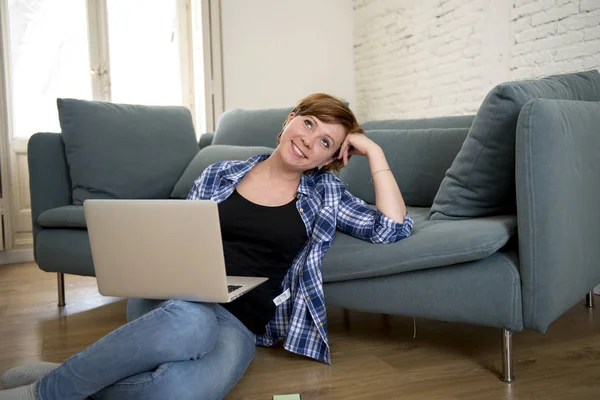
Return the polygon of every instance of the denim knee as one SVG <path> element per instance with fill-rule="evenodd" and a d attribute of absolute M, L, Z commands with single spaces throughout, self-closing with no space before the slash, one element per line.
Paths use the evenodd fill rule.
<path fill-rule="evenodd" d="M 159 307 L 167 316 L 167 331 L 171 333 L 167 339 L 171 346 L 184 349 L 186 347 L 193 346 L 197 351 L 197 355 L 187 358 L 192 359 L 201 357 L 212 349 L 215 345 L 217 341 L 218 331 L 218 322 L 214 310 L 214 305 L 210 304 L 190 302 L 181 300 L 169 300 L 161 303 Z"/>

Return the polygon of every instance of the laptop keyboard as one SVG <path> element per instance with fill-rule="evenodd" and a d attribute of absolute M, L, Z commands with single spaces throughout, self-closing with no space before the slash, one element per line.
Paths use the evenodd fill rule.
<path fill-rule="evenodd" d="M 228 293 L 230 293 L 242 287 L 242 285 L 228 285 Z"/>

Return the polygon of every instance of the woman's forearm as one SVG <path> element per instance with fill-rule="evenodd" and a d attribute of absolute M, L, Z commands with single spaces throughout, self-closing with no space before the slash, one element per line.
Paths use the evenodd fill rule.
<path fill-rule="evenodd" d="M 402 223 L 406 214 L 406 206 L 400 190 L 392 173 L 389 169 L 390 168 L 383 151 L 379 146 L 371 148 L 367 154 L 370 166 L 372 181 L 375 189 L 376 201 L 376 206 L 379 211 L 389 218 L 397 222 Z"/>

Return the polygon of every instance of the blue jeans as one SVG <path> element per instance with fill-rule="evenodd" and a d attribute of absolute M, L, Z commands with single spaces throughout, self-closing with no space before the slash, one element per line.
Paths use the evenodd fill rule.
<path fill-rule="evenodd" d="M 98 400 L 129 399 L 160 400 L 175 399 L 222 399 L 242 376 L 255 354 L 255 336 L 235 317 L 219 305 L 172 300 L 165 301 L 155 300 L 130 299 L 127 308 L 127 323 L 99 340 L 83 351 L 72 357 L 37 383 L 37 397 L 41 400 L 80 400 L 88 396 Z"/>

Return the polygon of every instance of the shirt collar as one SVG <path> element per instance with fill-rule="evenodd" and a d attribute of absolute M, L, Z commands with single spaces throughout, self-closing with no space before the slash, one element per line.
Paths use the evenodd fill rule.
<path fill-rule="evenodd" d="M 231 181 L 237 185 L 243 178 L 257 163 L 262 161 L 268 158 L 271 155 L 267 153 L 268 154 L 261 154 L 254 156 L 243 162 L 239 163 L 235 162 L 231 164 L 228 168 L 224 169 L 221 177 Z"/>
<path fill-rule="evenodd" d="M 266 160 L 271 155 L 267 153 L 265 154 L 260 154 L 252 157 L 242 163 L 234 163 L 222 172 L 222 177 L 234 183 L 236 186 L 251 169 L 259 162 Z M 319 172 L 309 172 L 301 176 L 301 178 L 297 193 L 310 197 L 315 197 L 315 175 Z"/>
<path fill-rule="evenodd" d="M 299 193 L 305 196 L 311 197 L 315 197 L 315 183 L 314 176 L 315 172 L 310 172 L 310 173 L 302 175 L 298 189 L 298 193 Z"/>

